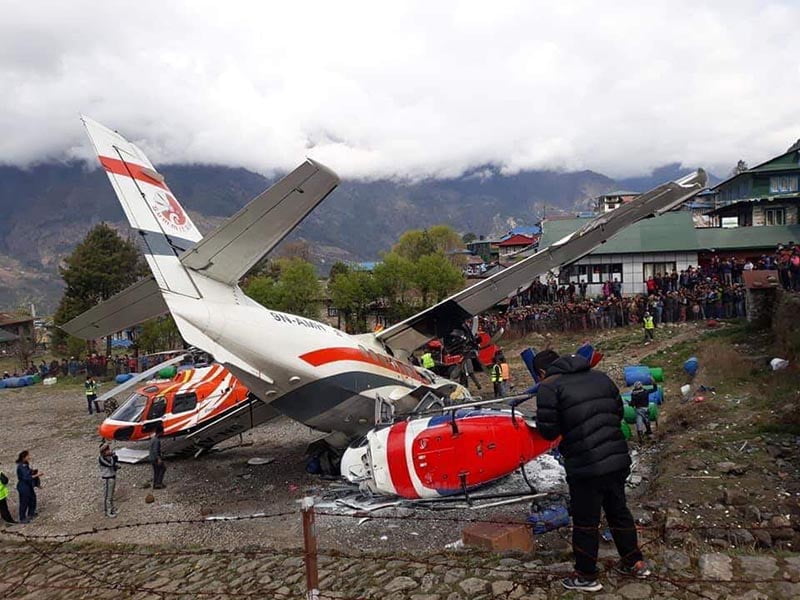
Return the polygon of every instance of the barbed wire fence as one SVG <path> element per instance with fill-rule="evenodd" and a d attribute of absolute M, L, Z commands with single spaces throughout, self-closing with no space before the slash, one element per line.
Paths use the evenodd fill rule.
<path fill-rule="evenodd" d="M 192 597 L 205 598 L 235 597 L 284 599 L 305 597 L 309 600 L 366 600 L 365 591 L 350 595 L 343 590 L 327 589 L 331 585 L 320 579 L 320 559 L 327 567 L 339 561 L 353 561 L 357 564 L 386 560 L 414 567 L 455 569 L 464 567 L 463 557 L 456 553 L 431 556 L 398 552 L 345 551 L 320 548 L 317 521 L 323 519 L 363 519 L 365 515 L 317 510 L 313 498 L 304 498 L 299 514 L 295 511 L 190 519 L 167 519 L 89 528 L 70 533 L 34 535 L 8 529 L 0 530 L 0 536 L 18 543 L 0 548 L 0 555 L 30 555 L 34 560 L 26 570 L 13 577 L 0 578 L 0 585 L 4 585 L 3 598 L 38 590 L 87 594 L 106 592 L 163 599 Z M 114 580 L 78 565 L 75 557 L 135 557 L 158 561 L 165 558 L 233 557 L 257 560 L 264 558 L 301 559 L 306 582 L 302 590 L 285 592 L 269 587 L 255 586 L 248 590 L 236 589 L 195 590 L 166 589 L 172 582 L 159 585 Z M 221 524 L 287 518 L 300 517 L 303 527 L 303 546 L 294 548 L 258 548 L 182 549 L 171 547 L 152 549 L 119 545 L 99 548 L 71 544 L 77 541 L 99 534 L 140 528 L 179 525 Z M 477 573 L 492 574 L 511 582 L 512 587 L 499 593 L 482 593 L 483 598 L 505 598 L 537 588 L 547 588 L 554 582 L 571 575 L 573 571 L 527 564 L 485 564 L 475 567 Z M 647 578 L 646 582 L 697 597 L 713 600 L 718 596 L 699 588 L 704 585 L 727 587 L 787 582 L 783 577 L 744 578 L 740 576 L 726 581 L 715 578 L 670 575 L 660 570 Z M 705 532 L 723 529 L 730 533 L 743 530 L 793 530 L 793 526 L 761 526 L 673 525 L 668 527 L 664 523 L 650 526 L 637 526 L 641 549 L 666 540 L 671 532 Z M 460 516 L 388 515 L 369 514 L 369 519 L 379 521 L 403 521 L 416 523 L 448 523 L 452 524 L 481 523 L 499 525 L 532 525 L 518 520 L 470 518 Z M 48 581 L 30 581 L 47 564 L 60 566 L 79 578 L 80 582 Z M 554 532 L 567 542 L 574 525 L 564 527 Z M 598 561 L 608 568 L 612 566 L 607 559 Z"/>

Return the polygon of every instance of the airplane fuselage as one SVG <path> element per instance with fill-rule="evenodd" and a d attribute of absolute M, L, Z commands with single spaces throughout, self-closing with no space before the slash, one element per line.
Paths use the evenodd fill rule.
<path fill-rule="evenodd" d="M 212 280 L 198 277 L 196 281 L 204 301 L 176 296 L 168 299 L 172 312 L 184 332 L 198 330 L 198 341 L 211 339 L 223 354 L 216 356 L 260 399 L 281 413 L 320 431 L 344 433 L 348 437 L 360 436 L 376 424 L 376 399 L 388 401 L 404 411 L 411 410 L 419 399 L 407 398 L 410 392 L 421 386 L 451 390 L 458 388 L 462 397 L 469 397 L 469 393 L 456 383 L 390 356 L 373 335 L 352 336 L 324 323 L 266 308 L 249 298 L 237 287 L 223 286 Z M 215 348 L 202 347 L 214 354 Z M 190 332 L 187 341 L 193 343 Z"/>

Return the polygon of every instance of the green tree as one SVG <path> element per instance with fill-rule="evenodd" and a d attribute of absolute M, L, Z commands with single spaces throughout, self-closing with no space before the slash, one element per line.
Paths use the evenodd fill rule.
<path fill-rule="evenodd" d="M 124 289 L 138 280 L 146 274 L 146 266 L 135 244 L 130 240 L 123 239 L 115 230 L 102 222 L 92 228 L 84 239 L 66 259 L 59 270 L 66 288 L 54 316 L 54 325 L 61 325 Z M 54 333 L 54 344 L 63 351 L 66 343 L 66 333 L 57 328 Z"/>
<path fill-rule="evenodd" d="M 414 274 L 414 282 L 422 298 L 423 305 L 427 307 L 431 298 L 438 302 L 443 300 L 463 284 L 464 278 L 462 271 L 452 264 L 445 255 L 440 252 L 436 252 L 422 257 L 415 263 Z"/>
<path fill-rule="evenodd" d="M 367 316 L 370 306 L 379 298 L 380 293 L 373 274 L 363 270 L 352 270 L 341 274 L 330 282 L 328 287 L 332 302 L 345 319 L 346 329 L 349 333 L 362 333 L 368 331 Z"/>
<path fill-rule="evenodd" d="M 318 318 L 321 295 L 321 288 L 314 269 L 313 265 L 299 258 L 275 260 L 278 276 L 260 275 L 251 278 L 245 288 L 245 293 L 259 303 L 269 308 L 310 318 Z"/>
<path fill-rule="evenodd" d="M 180 348 L 182 344 L 182 339 L 173 318 L 168 315 L 166 316 L 148 320 L 142 324 L 142 328 L 137 339 L 138 348 L 146 353 L 153 353 L 166 350 L 171 350 Z"/>
<path fill-rule="evenodd" d="M 428 233 L 432 240 L 435 251 L 445 254 L 455 251 L 464 249 L 464 243 L 460 235 L 449 225 L 437 225 L 429 228 Z"/>
<path fill-rule="evenodd" d="M 345 263 L 341 261 L 336 261 L 331 267 L 329 274 L 329 281 L 333 281 L 338 275 L 350 272 L 350 267 Z"/>
<path fill-rule="evenodd" d="M 451 227 L 447 225 L 437 225 L 425 230 L 409 230 L 402 234 L 392 250 L 399 255 L 412 261 L 416 261 L 424 256 L 436 253 L 440 253 L 447 256 L 452 256 L 452 263 L 457 264 L 463 262 L 463 257 L 455 252 L 464 248 L 464 243 L 458 233 Z"/>
<path fill-rule="evenodd" d="M 432 253 L 436 249 L 432 238 L 427 230 L 408 230 L 401 235 L 397 243 L 393 246 L 392 251 L 403 258 L 414 261 L 425 255 Z"/>
<path fill-rule="evenodd" d="M 468 232 L 468 233 L 463 234 L 461 239 L 464 245 L 468 244 L 476 240 L 477 239 L 477 235 L 476 234 L 472 232 Z"/>
<path fill-rule="evenodd" d="M 381 262 L 376 265 L 373 274 L 377 293 L 386 300 L 389 311 L 388 316 L 392 321 L 401 319 L 409 315 L 410 309 L 408 294 L 415 284 L 414 276 L 415 264 L 410 260 L 394 252 L 389 252 L 384 255 Z"/>

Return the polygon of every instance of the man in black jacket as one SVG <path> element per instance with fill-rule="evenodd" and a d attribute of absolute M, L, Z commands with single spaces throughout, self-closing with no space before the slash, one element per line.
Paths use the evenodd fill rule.
<path fill-rule="evenodd" d="M 166 471 L 166 466 L 163 459 L 161 447 L 161 441 L 164 431 L 162 422 L 157 422 L 152 436 L 150 441 L 149 452 L 149 460 L 153 468 L 153 489 L 164 489 L 163 479 Z"/>
<path fill-rule="evenodd" d="M 606 374 L 591 369 L 586 359 L 578 355 L 559 357 L 553 350 L 545 350 L 534 358 L 534 367 L 542 379 L 537 392 L 537 429 L 545 439 L 553 440 L 561 436 L 559 449 L 564 458 L 571 500 L 570 507 L 573 523 L 573 551 L 575 559 L 575 575 L 561 581 L 565 588 L 588 591 L 599 591 L 603 587 L 597 580 L 597 562 L 601 508 L 605 514 L 621 559 L 617 571 L 641 578 L 650 574 L 639 548 L 634 520 L 626 504 L 624 485 L 631 465 L 627 444 L 620 429 L 623 407 L 618 388 Z"/>

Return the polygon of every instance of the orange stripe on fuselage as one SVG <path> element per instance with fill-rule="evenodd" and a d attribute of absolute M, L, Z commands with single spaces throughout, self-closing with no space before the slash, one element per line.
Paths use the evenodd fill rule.
<path fill-rule="evenodd" d="M 414 368 L 387 355 L 377 353 L 362 347 L 357 348 L 347 347 L 335 347 L 316 350 L 302 355 L 298 357 L 315 367 L 339 361 L 355 361 L 369 364 L 391 370 L 397 373 L 424 383 L 428 383 Z"/>

